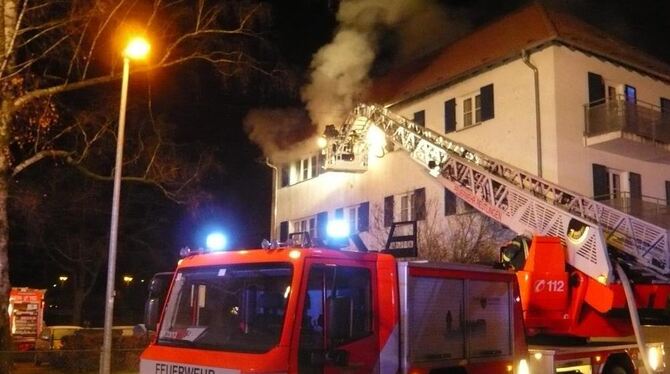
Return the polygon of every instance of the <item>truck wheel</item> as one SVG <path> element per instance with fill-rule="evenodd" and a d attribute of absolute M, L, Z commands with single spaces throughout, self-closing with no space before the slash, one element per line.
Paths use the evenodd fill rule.
<path fill-rule="evenodd" d="M 632 363 L 629 356 L 625 354 L 615 354 L 610 356 L 605 365 L 602 372 L 604 374 L 631 374 L 635 371 Z"/>

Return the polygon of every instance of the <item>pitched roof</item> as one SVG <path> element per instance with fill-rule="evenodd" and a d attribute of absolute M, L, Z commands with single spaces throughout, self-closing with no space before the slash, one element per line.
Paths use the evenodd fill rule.
<path fill-rule="evenodd" d="M 440 50 L 431 56 L 394 70 L 379 78 L 375 79 L 368 93 L 368 100 L 388 104 L 424 95 L 451 83 L 461 80 L 484 70 L 520 57 L 522 50 L 533 51 L 551 44 L 560 44 L 610 61 L 665 81 L 670 82 L 670 66 L 651 56 L 633 47 L 615 39 L 598 29 L 568 14 L 550 10 L 536 3 L 534 3 L 477 30 Z"/>

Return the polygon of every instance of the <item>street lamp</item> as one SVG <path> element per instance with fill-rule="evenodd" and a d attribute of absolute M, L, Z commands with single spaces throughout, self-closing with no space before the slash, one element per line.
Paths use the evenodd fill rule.
<path fill-rule="evenodd" d="M 124 283 L 128 286 L 131 284 L 134 279 L 133 276 L 129 275 L 124 275 L 123 278 Z"/>
<path fill-rule="evenodd" d="M 111 366 L 111 353 L 114 299 L 115 273 L 117 249 L 118 226 L 121 180 L 125 125 L 125 120 L 129 73 L 130 60 L 142 59 L 148 54 L 150 47 L 148 42 L 139 36 L 130 40 L 123 52 L 123 70 L 121 94 L 116 151 L 112 208 L 111 217 L 108 259 L 108 268 L 106 288 L 106 297 L 103 344 L 100 370 L 100 374 L 109 374 Z"/>

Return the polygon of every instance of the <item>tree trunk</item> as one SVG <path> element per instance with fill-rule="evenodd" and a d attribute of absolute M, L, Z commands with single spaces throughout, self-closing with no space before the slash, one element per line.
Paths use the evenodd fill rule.
<path fill-rule="evenodd" d="M 9 132 L 11 115 L 6 114 L 12 112 L 8 109 L 9 104 L 7 100 L 3 100 L 0 110 L 0 353 L 0 373 L 9 373 L 11 365 L 11 356 L 9 352 L 12 346 L 11 342 L 8 309 L 10 292 L 11 287 L 9 277 L 8 243 L 9 239 L 8 220 L 7 208 L 9 180 Z"/>
<path fill-rule="evenodd" d="M 80 286 L 75 285 L 74 293 L 73 297 L 72 312 L 72 324 L 77 326 L 81 325 L 82 320 L 82 316 L 83 304 L 86 297 L 84 290 L 79 287 Z"/>

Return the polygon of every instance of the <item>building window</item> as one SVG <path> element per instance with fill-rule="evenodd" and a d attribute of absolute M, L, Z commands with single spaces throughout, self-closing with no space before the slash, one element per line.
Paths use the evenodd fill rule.
<path fill-rule="evenodd" d="M 280 167 L 280 173 L 281 177 L 280 186 L 283 187 L 288 186 L 290 182 L 290 166 L 289 164 L 285 164 Z"/>
<path fill-rule="evenodd" d="M 618 199 L 624 197 L 641 198 L 641 177 L 639 174 L 611 168 L 603 165 L 593 164 L 593 175 L 594 199 L 599 200 L 607 200 Z"/>
<path fill-rule="evenodd" d="M 468 127 L 481 122 L 481 95 L 478 93 L 463 99 L 463 126 Z"/>
<path fill-rule="evenodd" d="M 412 216 L 412 212 L 413 198 L 414 197 L 413 193 L 409 193 L 398 196 L 399 205 L 399 209 L 398 216 L 400 222 L 406 221 L 410 220 Z"/>
<path fill-rule="evenodd" d="M 307 217 L 292 221 L 292 228 L 293 228 L 292 232 L 295 233 L 305 232 L 309 233 L 311 238 L 316 238 L 316 231 L 317 227 L 316 222 L 316 216 Z"/>
<path fill-rule="evenodd" d="M 315 155 L 295 161 L 290 164 L 290 171 L 285 172 L 289 179 L 288 185 L 292 185 L 304 181 L 317 177 L 320 173 L 322 164 L 324 159 L 316 155 Z M 285 186 L 284 179 L 282 180 L 282 186 Z M 282 173 L 282 178 L 285 176 Z"/>
<path fill-rule="evenodd" d="M 628 85 L 625 85 L 625 96 L 626 102 L 636 103 L 637 101 L 637 97 L 636 88 L 632 86 Z"/>
<path fill-rule="evenodd" d="M 310 174 L 311 178 L 318 176 L 318 159 L 316 155 L 310 158 Z"/>
<path fill-rule="evenodd" d="M 345 211 L 347 211 L 346 218 L 348 222 L 349 226 L 350 233 L 354 233 L 358 232 L 358 206 L 353 206 L 355 207 L 350 207 Z"/>
<path fill-rule="evenodd" d="M 310 168 L 309 163 L 310 165 L 310 159 L 303 159 L 301 160 L 300 161 L 300 172 L 301 178 L 300 176 L 300 181 L 302 181 L 306 180 L 310 178 L 309 171 L 310 173 Z"/>

